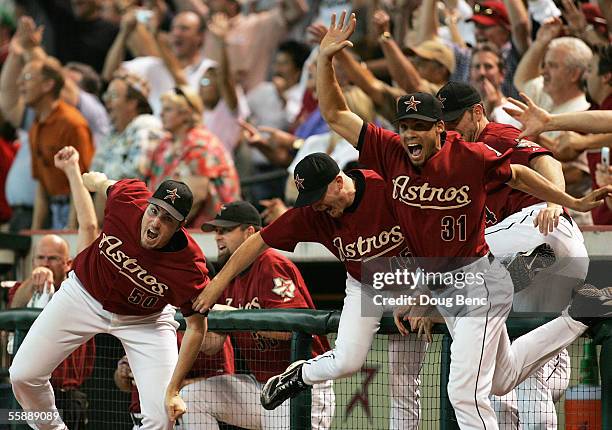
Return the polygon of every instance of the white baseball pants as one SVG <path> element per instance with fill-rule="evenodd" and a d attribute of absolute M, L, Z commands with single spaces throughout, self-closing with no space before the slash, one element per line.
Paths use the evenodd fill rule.
<path fill-rule="evenodd" d="M 495 412 L 489 399 L 490 394 L 501 395 L 506 394 L 552 357 L 556 355 L 585 331 L 587 327 L 566 315 L 558 318 L 518 338 L 511 345 L 506 329 L 505 322 L 510 310 L 513 287 L 510 275 L 498 261 L 483 257 L 476 262 L 457 270 L 484 275 L 484 285 L 474 286 L 466 286 L 462 293 L 471 297 L 489 297 L 488 306 L 477 309 L 468 314 L 460 313 L 456 316 L 448 316 L 447 309 L 438 307 L 452 336 L 450 373 L 448 387 L 449 398 L 453 405 L 460 428 L 472 430 L 477 429 L 495 430 L 499 428 Z"/>
<path fill-rule="evenodd" d="M 303 381 L 310 385 L 350 376 L 359 371 L 364 363 L 380 325 L 380 320 L 385 310 L 383 306 L 375 305 L 369 289 L 363 288 L 359 281 L 347 275 L 346 292 L 334 349 L 306 362 L 302 368 Z M 420 380 L 419 376 L 421 365 L 429 344 L 412 335 L 405 337 L 394 335 L 388 337 L 389 370 L 391 406 L 389 429 L 418 429 L 420 414 Z"/>
<path fill-rule="evenodd" d="M 168 305 L 161 313 L 145 316 L 127 316 L 110 313 L 82 287 L 74 272 L 71 273 L 33 324 L 14 358 L 9 372 L 14 394 L 24 410 L 55 410 L 55 399 L 49 379 L 52 372 L 70 353 L 98 333 L 107 333 L 119 338 L 125 350 L 140 394 L 141 409 L 144 416 L 142 430 L 162 430 L 174 428 L 165 411 L 165 391 L 174 370 L 178 356 L 176 345 L 176 331 L 178 324 L 174 319 L 175 309 Z M 29 425 L 33 428 L 43 430 L 66 429 L 65 424 Z"/>
<path fill-rule="evenodd" d="M 187 405 L 187 411 L 182 418 L 182 430 L 206 429 L 210 430 L 219 429 L 218 420 L 242 428 L 256 430 L 282 430 L 290 428 L 290 402 L 285 402 L 277 408 L 270 411 L 265 409 L 261 406 L 260 397 L 263 384 L 259 383 L 252 375 L 239 374 L 235 375 L 222 375 L 200 380 L 186 386 L 181 390 L 181 394 Z M 314 385 L 311 392 L 312 403 L 311 412 L 311 429 L 316 430 L 325 430 L 330 429 L 335 410 L 335 398 L 332 381 L 327 381 L 321 384 Z"/>
<path fill-rule="evenodd" d="M 531 312 L 541 311 L 550 312 L 560 312 L 568 305 L 574 289 L 583 285 L 588 271 L 589 261 L 582 234 L 576 223 L 571 223 L 565 217 L 560 218 L 559 226 L 546 236 L 542 235 L 537 228 L 533 227 L 533 221 L 541 209 L 546 207 L 546 203 L 539 203 L 514 214 L 494 226 L 487 228 L 485 236 L 492 253 L 498 258 L 530 250 L 543 243 L 547 243 L 554 249 L 557 260 L 555 264 L 539 273 L 530 287 L 515 294 L 513 305 L 514 311 Z M 561 351 L 559 355 L 554 357 L 543 368 L 536 371 L 517 387 L 517 394 L 494 399 L 495 403 L 513 403 L 517 406 L 500 406 L 501 410 L 518 408 L 521 428 L 528 430 L 544 429 L 553 430 L 557 428 L 557 418 L 554 403 L 560 397 L 554 393 L 564 392 L 569 383 L 570 363 L 567 351 Z M 511 423 L 513 429 L 518 428 L 520 422 L 516 420 Z M 517 415 L 505 415 L 514 419 Z"/>

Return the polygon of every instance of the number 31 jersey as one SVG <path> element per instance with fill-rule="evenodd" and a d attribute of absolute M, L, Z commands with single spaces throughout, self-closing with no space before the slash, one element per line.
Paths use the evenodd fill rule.
<path fill-rule="evenodd" d="M 360 162 L 379 173 L 385 181 L 395 216 L 414 256 L 419 257 L 438 257 L 455 258 L 480 257 L 487 254 L 488 248 L 484 238 L 485 222 L 485 203 L 488 190 L 494 189 L 512 178 L 509 152 L 503 154 L 483 144 L 465 143 L 457 133 L 448 132 L 440 150 L 436 153 L 419 168 L 414 167 L 401 144 L 400 135 L 371 124 L 364 124 L 359 140 Z"/>

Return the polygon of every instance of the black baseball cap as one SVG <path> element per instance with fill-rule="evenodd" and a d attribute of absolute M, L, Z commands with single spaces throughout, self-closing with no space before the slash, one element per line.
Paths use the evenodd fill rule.
<path fill-rule="evenodd" d="M 301 207 L 308 206 L 318 201 L 325 195 L 328 186 L 341 171 L 338 165 L 329 155 L 319 152 L 308 155 L 297 164 L 294 171 L 294 182 L 299 194 L 293 207 Z"/>
<path fill-rule="evenodd" d="M 193 197 L 191 190 L 185 183 L 173 180 L 166 180 L 160 184 L 148 202 L 163 208 L 174 218 L 180 222 L 184 221 L 186 217 L 189 213 L 192 207 Z"/>
<path fill-rule="evenodd" d="M 262 226 L 262 222 L 260 214 L 254 206 L 248 202 L 244 201 L 235 201 L 222 206 L 220 212 L 214 219 L 203 224 L 201 228 L 205 232 L 212 232 L 216 227 L 227 228 L 236 227 L 239 225 L 251 225 L 260 227 Z"/>
<path fill-rule="evenodd" d="M 397 100 L 396 111 L 396 122 L 405 119 L 417 119 L 434 122 L 438 121 L 442 119 L 442 109 L 440 101 L 430 94 L 428 93 L 416 92 L 401 97 Z"/>
<path fill-rule="evenodd" d="M 443 120 L 447 122 L 451 122 L 457 119 L 467 110 L 476 104 L 481 103 L 481 96 L 473 86 L 465 83 L 453 81 L 448 81 L 438 92 L 437 96 L 442 104 Z"/>

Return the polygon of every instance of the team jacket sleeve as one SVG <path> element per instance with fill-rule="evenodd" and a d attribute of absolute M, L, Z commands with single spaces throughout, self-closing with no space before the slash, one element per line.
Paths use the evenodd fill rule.
<path fill-rule="evenodd" d="M 129 203 L 139 199 L 147 199 L 151 196 L 151 192 L 147 188 L 144 182 L 134 179 L 123 179 L 110 186 L 107 191 L 107 202 L 105 210 L 105 217 L 115 203 Z"/>
<path fill-rule="evenodd" d="M 316 235 L 314 230 L 315 226 L 315 216 L 314 211 L 310 208 L 291 208 L 272 223 L 261 230 L 261 237 L 268 246 L 290 252 L 294 251 L 297 244 L 301 242 L 317 242 Z"/>
<path fill-rule="evenodd" d="M 503 153 L 510 149 L 512 150 L 510 163 L 515 164 L 520 164 L 528 167 L 531 160 L 535 157 L 543 155 L 548 155 L 552 156 L 552 152 L 546 149 L 529 139 L 518 139 L 521 130 L 514 128 L 507 128 L 502 131 L 496 139 L 497 144 L 496 149 Z"/>
<path fill-rule="evenodd" d="M 403 156 L 403 150 L 401 146 L 399 135 L 370 123 L 364 123 L 359 138 L 357 148 L 360 151 L 359 162 L 368 168 L 375 171 L 386 179 L 387 170 L 386 166 L 390 165 L 394 158 Z"/>
<path fill-rule="evenodd" d="M 510 165 L 512 151 L 507 151 L 502 153 L 485 144 L 478 146 L 483 164 L 484 178 L 485 189 L 488 191 L 493 190 L 503 184 L 507 183 L 512 177 L 512 171 Z"/>
<path fill-rule="evenodd" d="M 195 299 L 204 288 L 209 284 L 210 280 L 205 261 L 197 261 L 195 264 L 195 268 L 189 272 L 190 278 L 185 281 L 185 288 L 189 289 L 190 293 L 189 300 L 182 304 L 178 304 L 184 317 L 192 316 L 195 313 L 192 308 L 192 299 Z"/>

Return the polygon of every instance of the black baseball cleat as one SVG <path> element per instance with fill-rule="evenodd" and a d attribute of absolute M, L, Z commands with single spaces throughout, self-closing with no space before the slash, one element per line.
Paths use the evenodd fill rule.
<path fill-rule="evenodd" d="M 282 374 L 271 377 L 265 384 L 262 389 L 260 400 L 263 407 L 268 410 L 272 410 L 276 408 L 286 400 L 294 397 L 303 391 L 312 387 L 302 381 L 301 370 L 305 360 L 300 360 L 291 364 Z"/>
<path fill-rule="evenodd" d="M 591 327 L 602 321 L 603 319 L 612 318 L 612 287 L 599 289 L 589 284 L 585 284 L 581 289 L 576 291 L 568 309 L 568 313 L 570 317 Z"/>
<path fill-rule="evenodd" d="M 538 272 L 551 266 L 556 262 L 555 252 L 550 245 L 544 243 L 529 251 L 517 253 L 506 266 L 507 269 L 511 276 L 513 283 L 515 293 L 526 288 L 531 284 Z"/>

